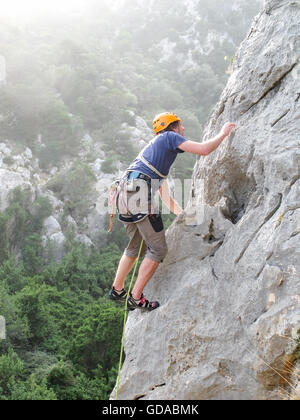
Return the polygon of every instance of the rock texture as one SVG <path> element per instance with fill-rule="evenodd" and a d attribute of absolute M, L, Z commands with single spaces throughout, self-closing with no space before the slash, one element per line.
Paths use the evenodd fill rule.
<path fill-rule="evenodd" d="M 0 183 L 1 187 L 0 194 L 0 211 L 4 211 L 8 207 L 11 193 L 14 188 L 20 187 L 23 189 L 28 189 L 32 192 L 31 184 L 23 178 L 21 174 L 3 169 L 0 168 Z"/>
<path fill-rule="evenodd" d="M 144 314 L 138 311 L 130 312 L 126 327 L 125 348 L 126 358 L 121 372 L 119 399 L 159 399 L 164 400 L 189 399 L 281 399 L 283 387 L 288 386 L 294 361 L 293 353 L 300 324 L 300 254 L 299 249 L 300 215 L 299 102 L 300 94 L 299 71 L 300 1 L 269 0 L 265 2 L 263 11 L 257 16 L 246 39 L 242 43 L 236 55 L 233 72 L 206 128 L 205 139 L 213 137 L 226 121 L 234 121 L 238 127 L 211 156 L 199 159 L 195 167 L 190 203 L 184 214 L 177 218 L 168 231 L 169 254 L 145 290 L 146 295 L 161 301 L 161 307 L 152 313 Z"/>

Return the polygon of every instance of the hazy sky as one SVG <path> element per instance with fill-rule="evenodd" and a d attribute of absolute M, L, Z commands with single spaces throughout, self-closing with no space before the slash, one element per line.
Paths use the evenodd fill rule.
<path fill-rule="evenodd" d="M 12 17 L 21 15 L 24 16 L 31 16 L 39 14 L 45 12 L 50 11 L 71 9 L 75 10 L 82 7 L 82 0 L 7 0 L 0 0 L 0 15 L 3 16 L 12 16 Z"/>
<path fill-rule="evenodd" d="M 21 17 L 25 18 L 34 17 L 38 16 L 42 14 L 54 13 L 58 13 L 79 12 L 85 10 L 88 3 L 96 1 L 94 0 L 0 0 L 0 17 L 9 17 L 14 18 Z M 111 0 L 110 3 L 117 7 L 121 0 Z M 101 0 L 97 0 L 97 4 L 101 4 Z"/>

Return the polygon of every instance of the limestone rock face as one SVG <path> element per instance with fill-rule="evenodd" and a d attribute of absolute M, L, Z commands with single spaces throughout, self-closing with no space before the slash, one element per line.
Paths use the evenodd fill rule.
<path fill-rule="evenodd" d="M 44 222 L 45 235 L 51 237 L 51 235 L 61 232 L 61 227 L 57 220 L 52 216 L 49 216 Z"/>
<path fill-rule="evenodd" d="M 47 245 L 51 247 L 51 259 L 55 261 L 61 261 L 64 255 L 64 246 L 66 238 L 63 233 L 60 225 L 56 218 L 50 215 L 49 217 L 45 219 L 43 229 L 44 227 L 44 234 L 42 238 L 44 247 Z M 45 251 L 45 256 L 48 256 L 49 251 L 47 248 Z"/>
<path fill-rule="evenodd" d="M 206 128 L 205 139 L 215 136 L 226 121 L 236 122 L 236 129 L 214 153 L 198 160 L 194 170 L 191 199 L 185 212 L 177 218 L 168 231 L 167 237 L 169 254 L 145 289 L 146 297 L 160 301 L 161 307 L 151 313 L 131 312 L 127 321 L 125 341 L 125 359 L 120 380 L 119 399 L 158 399 L 165 400 L 186 399 L 280 399 L 280 390 L 289 380 L 288 370 L 293 370 L 293 353 L 300 324 L 300 175 L 299 142 L 300 100 L 299 65 L 300 5 L 298 1 L 269 0 L 265 2 L 264 10 L 257 16 L 248 35 L 236 54 L 233 72 Z"/>
<path fill-rule="evenodd" d="M 33 199 L 34 195 L 34 191 L 31 184 L 27 179 L 23 177 L 21 173 L 17 173 L 9 170 L 0 168 L 0 186 L 1 184 L 0 193 L 0 211 L 4 211 L 8 207 L 11 193 L 14 188 L 19 187 L 23 189 L 28 189 L 31 193 Z"/>

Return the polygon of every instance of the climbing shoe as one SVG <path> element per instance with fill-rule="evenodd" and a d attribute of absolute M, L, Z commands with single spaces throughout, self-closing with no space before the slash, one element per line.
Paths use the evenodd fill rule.
<path fill-rule="evenodd" d="M 114 301 L 124 302 L 123 303 L 126 301 L 127 292 L 124 288 L 120 291 L 117 290 L 113 287 L 112 287 L 109 292 L 109 299 L 113 300 Z"/>
<path fill-rule="evenodd" d="M 151 302 L 147 300 L 143 294 L 142 294 L 140 299 L 139 300 L 135 300 L 132 296 L 131 293 L 128 299 L 127 306 L 127 307 L 129 311 L 135 310 L 136 309 L 140 309 L 146 311 L 151 311 L 158 308 L 160 306 L 159 303 L 160 302 L 154 301 Z"/>

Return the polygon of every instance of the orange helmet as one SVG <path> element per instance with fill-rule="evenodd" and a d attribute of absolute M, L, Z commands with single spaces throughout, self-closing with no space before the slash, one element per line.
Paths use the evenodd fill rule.
<path fill-rule="evenodd" d="M 153 125 L 155 133 L 156 134 L 165 129 L 172 123 L 176 121 L 182 121 L 173 113 L 169 112 L 165 112 L 156 116 L 153 121 Z"/>

